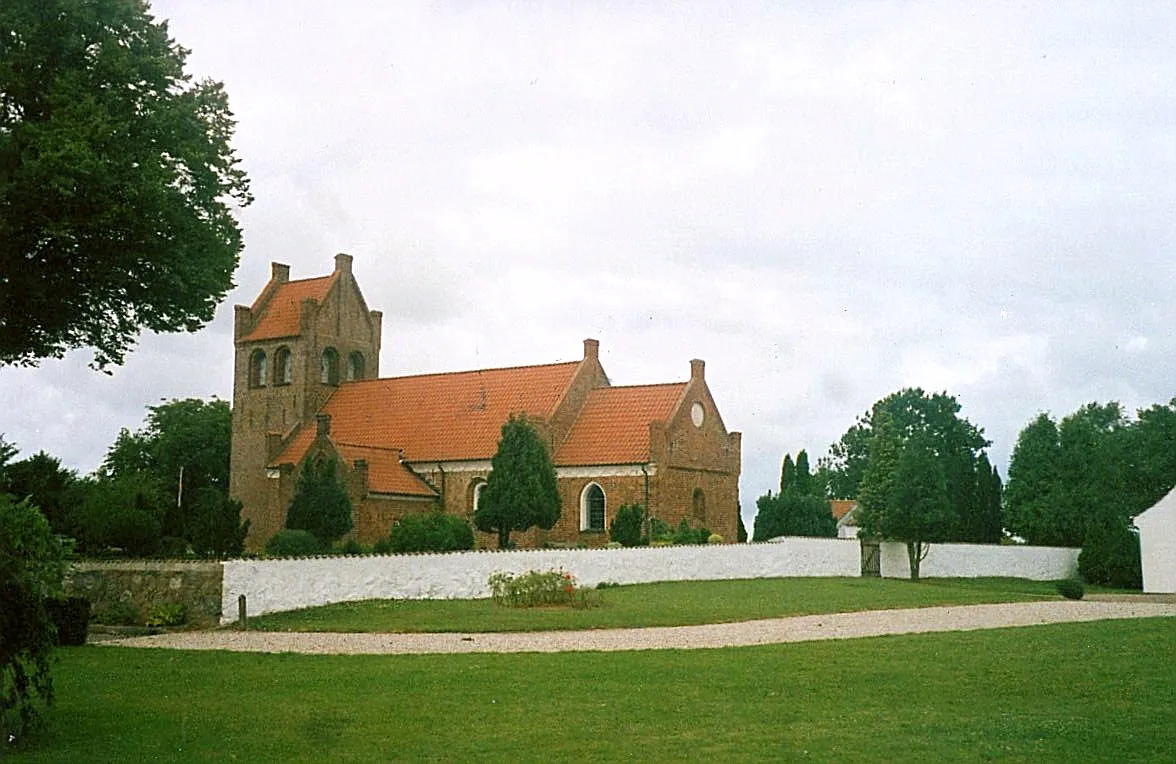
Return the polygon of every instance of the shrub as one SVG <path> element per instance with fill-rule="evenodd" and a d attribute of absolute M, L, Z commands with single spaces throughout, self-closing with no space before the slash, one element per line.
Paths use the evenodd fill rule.
<path fill-rule="evenodd" d="M 146 622 L 147 626 L 161 626 L 166 627 L 183 625 L 187 619 L 187 610 L 185 605 L 181 603 L 170 602 L 157 604 L 150 609 Z"/>
<path fill-rule="evenodd" d="M 475 542 L 472 528 L 464 518 L 435 511 L 429 512 L 408 514 L 392 527 L 389 538 L 390 550 L 396 553 L 457 551 L 473 549 Z"/>
<path fill-rule="evenodd" d="M 84 597 L 49 598 L 45 604 L 48 615 L 56 627 L 57 635 L 57 643 L 61 645 L 80 646 L 86 643 L 90 613 L 90 602 Z"/>
<path fill-rule="evenodd" d="M 1084 597 L 1085 589 L 1084 584 L 1081 578 L 1075 577 L 1057 581 L 1056 588 L 1059 594 L 1068 599 L 1075 600 L 1080 600 Z"/>
<path fill-rule="evenodd" d="M 490 576 L 488 582 L 493 598 L 497 604 L 513 607 L 532 607 L 546 605 L 571 604 L 576 593 L 576 581 L 571 573 L 560 570 L 538 571 L 533 570 L 517 575 L 504 572 L 496 572 Z"/>
<path fill-rule="evenodd" d="M 644 546 L 648 544 L 648 538 L 643 536 L 642 531 L 645 519 L 645 508 L 639 504 L 625 504 L 618 509 L 609 528 L 610 540 L 626 547 Z"/>
<path fill-rule="evenodd" d="M 720 534 L 714 533 L 708 536 L 705 543 L 712 544 L 721 544 L 724 540 Z"/>
<path fill-rule="evenodd" d="M 334 459 L 324 460 L 308 459 L 303 466 L 287 514 L 286 529 L 308 531 L 320 539 L 322 548 L 326 548 L 353 528 L 352 505 L 348 494 L 337 474 L 337 463 Z"/>
<path fill-rule="evenodd" d="M 673 532 L 669 525 L 659 518 L 650 518 L 649 522 L 650 532 L 649 538 L 652 545 L 665 545 L 672 542 L 673 538 Z"/>
<path fill-rule="evenodd" d="M 6 745 L 25 733 L 38 717 L 37 701 L 49 704 L 54 697 L 49 658 L 55 641 L 53 625 L 46 611 L 46 599 L 62 594 L 66 550 L 39 509 L 26 500 L 18 502 L 0 492 L 0 637 L 0 746 Z"/>
<path fill-rule="evenodd" d="M 367 554 L 368 550 L 355 539 L 349 539 L 341 545 L 339 549 L 340 552 L 345 555 L 360 555 Z"/>
<path fill-rule="evenodd" d="M 108 604 L 96 611 L 95 621 L 104 625 L 127 626 L 141 625 L 142 621 L 139 611 L 131 602 L 120 600 Z"/>
<path fill-rule="evenodd" d="M 695 529 L 691 528 L 689 523 L 686 519 L 682 519 L 673 535 L 672 540 L 674 544 L 690 545 L 699 544 L 706 544 L 711 534 L 709 529 L 703 528 Z"/>
<path fill-rule="evenodd" d="M 391 541 L 387 538 L 381 538 L 372 546 L 372 553 L 378 555 L 385 555 L 391 553 Z"/>
<path fill-rule="evenodd" d="M 623 544 L 617 541 L 609 541 L 605 546 L 606 548 L 611 549 L 615 549 L 624 548 Z"/>
<path fill-rule="evenodd" d="M 1138 534 L 1125 525 L 1093 525 L 1087 532 L 1085 542 L 1078 559 L 1079 570 L 1083 579 L 1088 583 L 1119 588 L 1142 589 L 1142 574 Z"/>
<path fill-rule="evenodd" d="M 322 543 L 318 537 L 308 531 L 284 529 L 274 534 L 265 544 L 265 551 L 268 557 L 287 557 L 308 556 L 320 554 L 324 551 Z"/>

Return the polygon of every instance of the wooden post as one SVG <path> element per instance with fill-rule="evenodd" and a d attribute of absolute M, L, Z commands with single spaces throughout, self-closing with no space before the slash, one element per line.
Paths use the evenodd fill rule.
<path fill-rule="evenodd" d="M 238 618 L 239 628 L 242 630 L 247 630 L 247 612 L 246 595 L 241 593 L 238 598 Z"/>

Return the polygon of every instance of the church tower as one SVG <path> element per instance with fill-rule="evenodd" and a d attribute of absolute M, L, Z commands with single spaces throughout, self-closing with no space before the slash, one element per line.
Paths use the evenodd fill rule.
<path fill-rule="evenodd" d="M 257 548 L 284 526 L 285 506 L 273 471 L 267 469 L 284 444 L 303 427 L 315 427 L 314 416 L 339 386 L 351 381 L 378 377 L 382 313 L 369 310 L 352 273 L 352 256 L 341 254 L 335 256 L 335 269 L 329 276 L 291 281 L 289 265 L 273 263 L 271 278 L 252 306 L 236 306 L 234 332 L 235 353 L 230 480 L 230 495 L 244 504 L 242 516 L 251 522 L 247 546 Z"/>

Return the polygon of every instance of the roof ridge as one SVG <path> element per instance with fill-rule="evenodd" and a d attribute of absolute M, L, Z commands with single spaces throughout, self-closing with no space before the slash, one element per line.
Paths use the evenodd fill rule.
<path fill-rule="evenodd" d="M 688 385 L 690 381 L 681 381 L 679 382 L 651 383 L 645 384 L 621 385 L 613 385 L 594 388 L 593 392 L 597 391 L 612 390 L 620 390 L 643 389 L 662 387 L 678 387 Z"/>
<path fill-rule="evenodd" d="M 358 380 L 347 381 L 346 385 L 352 385 L 403 380 L 421 379 L 431 377 L 446 377 L 487 372 L 500 372 L 515 371 L 525 369 L 552 368 L 560 366 L 577 366 L 581 361 L 566 361 L 543 364 L 520 365 L 504 367 L 494 367 L 442 372 L 431 372 Z"/>

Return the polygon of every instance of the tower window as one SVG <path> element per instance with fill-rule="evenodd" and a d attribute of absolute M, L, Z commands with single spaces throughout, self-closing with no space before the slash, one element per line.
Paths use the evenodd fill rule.
<path fill-rule="evenodd" d="M 329 347 L 324 350 L 321 358 L 320 379 L 323 384 L 333 385 L 337 385 L 339 381 L 339 358 L 337 353 L 334 348 Z"/>
<path fill-rule="evenodd" d="M 603 531 L 605 527 L 606 513 L 606 499 L 602 488 L 597 483 L 590 483 L 583 491 L 581 497 L 581 531 Z"/>
<path fill-rule="evenodd" d="M 253 351 L 250 357 L 248 377 L 250 387 L 264 387 L 267 382 L 267 358 L 265 353 L 261 348 Z"/>
<path fill-rule="evenodd" d="M 286 347 L 280 347 L 275 354 L 275 384 L 290 384 L 293 380 L 293 365 L 291 351 Z"/>
<path fill-rule="evenodd" d="M 358 351 L 353 351 L 348 355 L 347 374 L 346 379 L 352 381 L 362 379 L 364 375 L 365 365 L 364 355 Z"/>

